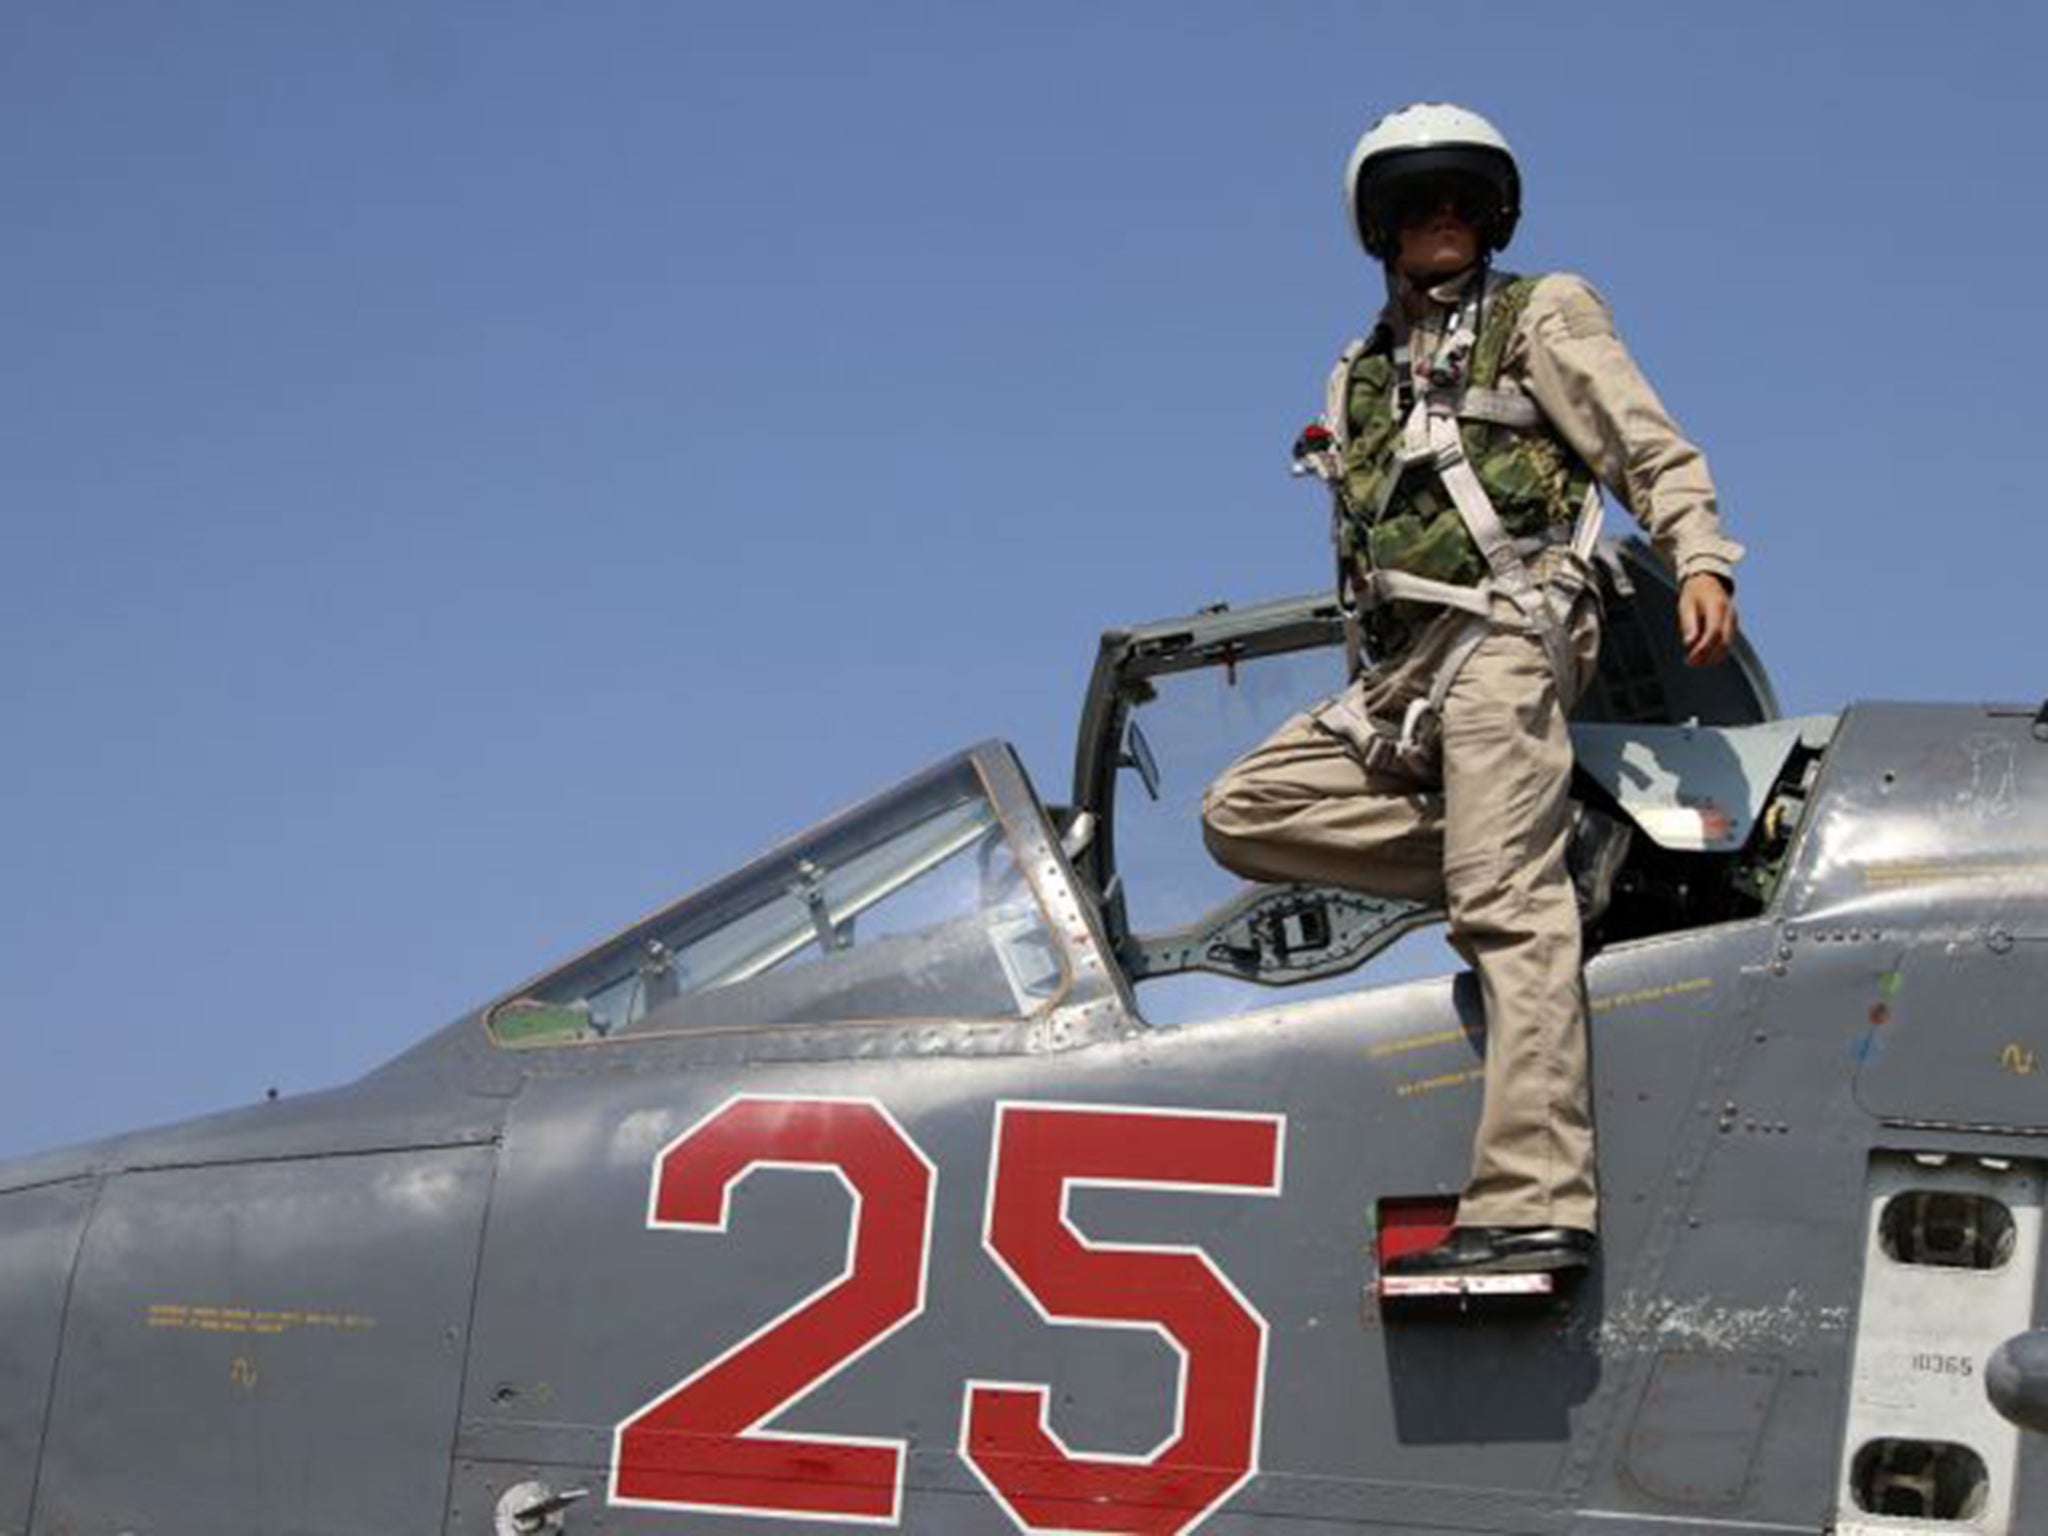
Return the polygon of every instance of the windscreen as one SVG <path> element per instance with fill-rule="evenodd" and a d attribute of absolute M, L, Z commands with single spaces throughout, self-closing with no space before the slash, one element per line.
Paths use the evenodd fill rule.
<path fill-rule="evenodd" d="M 1052 1002 L 1065 982 L 1064 962 L 993 803 L 970 758 L 933 771 L 798 840 L 631 931 L 492 1010 L 491 1029 L 500 1045 L 535 1045 L 643 1034 L 773 1025 L 905 1019 L 994 1020 L 1029 1016 Z"/>

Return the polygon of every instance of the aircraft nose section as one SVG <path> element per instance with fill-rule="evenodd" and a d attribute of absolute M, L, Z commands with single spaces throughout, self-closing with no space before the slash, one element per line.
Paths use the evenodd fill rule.
<path fill-rule="evenodd" d="M 2048 1329 L 2039 1329 L 2017 1335 L 1998 1347 L 1989 1359 L 1985 1379 L 1987 1396 L 1999 1413 L 2016 1425 L 2040 1433 L 2048 1433 Z"/>
<path fill-rule="evenodd" d="M 65 1299 L 90 1203 L 91 1181 L 78 1181 L 0 1193 L 0 1530 L 26 1530 L 28 1490 L 34 1485 L 64 1314 Z"/>

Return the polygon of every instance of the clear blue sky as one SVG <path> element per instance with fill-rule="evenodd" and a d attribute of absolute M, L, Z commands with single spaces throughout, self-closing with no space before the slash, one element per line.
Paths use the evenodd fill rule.
<path fill-rule="evenodd" d="M 725 4 L 18 0 L 0 9 L 0 688 L 0 976 L 11 1070 L 2 1154 L 344 1081 L 508 985 L 818 817 L 975 738 L 1007 736 L 1050 795 L 1065 792 L 1076 704 L 1103 626 L 1319 585 L 1328 571 L 1323 505 L 1283 467 L 1330 356 L 1376 304 L 1377 278 L 1348 240 L 1337 192 L 1343 156 L 1377 113 L 1414 98 L 1456 98 L 1492 114 L 1522 154 L 1529 209 L 1510 264 L 1590 274 L 1676 415 L 1709 450 L 1732 531 L 1751 546 L 1740 603 L 1790 710 L 1824 711 L 1860 697 L 2039 699 L 2048 688 L 2041 595 L 2042 117 L 2048 10 L 2019 4 L 1409 5 L 1342 3 Z"/>

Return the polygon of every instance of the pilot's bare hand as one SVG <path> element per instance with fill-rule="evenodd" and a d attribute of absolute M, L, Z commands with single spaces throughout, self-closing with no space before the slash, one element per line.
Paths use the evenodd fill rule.
<path fill-rule="evenodd" d="M 1726 658 L 1738 634 L 1738 620 L 1730 586 L 1720 577 L 1703 571 L 1687 577 L 1681 585 L 1678 604 L 1678 628 L 1689 666 L 1713 666 Z"/>

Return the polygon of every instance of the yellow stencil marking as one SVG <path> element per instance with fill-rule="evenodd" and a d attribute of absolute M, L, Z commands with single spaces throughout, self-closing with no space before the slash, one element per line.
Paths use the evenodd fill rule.
<path fill-rule="evenodd" d="M 1616 1008 L 1644 1005 L 1713 990 L 1712 977 L 1699 977 L 1592 999 L 1591 1012 L 1604 1013 Z M 1368 1047 L 1367 1055 L 1372 1059 L 1383 1059 L 1433 1047 L 1464 1043 L 1468 1037 L 1463 1028 L 1446 1028 L 1387 1040 Z"/>
<path fill-rule="evenodd" d="M 347 1332 L 367 1330 L 377 1326 L 374 1318 L 352 1313 L 305 1310 L 275 1310 L 162 1303 L 148 1306 L 144 1320 L 149 1328 L 221 1333 L 277 1335 L 300 1328 Z"/>
<path fill-rule="evenodd" d="M 1880 889 L 1935 883 L 2038 879 L 2048 872 L 2048 865 L 2039 861 L 1987 860 L 1959 861 L 1895 861 L 1871 864 L 1862 871 L 1866 888 Z"/>
<path fill-rule="evenodd" d="M 1463 1071 L 1443 1074 L 1398 1085 L 1397 1097 L 1406 1098 L 1482 1081 L 1484 1073 L 1482 1068 L 1473 1068 Z"/>
<path fill-rule="evenodd" d="M 1462 1029 L 1452 1028 L 1399 1038 L 1371 1046 L 1368 1051 L 1369 1057 L 1377 1059 L 1444 1044 L 1462 1042 L 1467 1037 Z"/>
<path fill-rule="evenodd" d="M 1618 1008 L 1642 1005 L 1712 990 L 1713 982 L 1712 977 L 1698 977 L 1676 982 L 1593 998 L 1590 1004 L 1592 1013 L 1604 1013 Z"/>
<path fill-rule="evenodd" d="M 232 1363 L 230 1371 L 231 1382 L 245 1391 L 252 1391 L 258 1383 L 258 1372 L 253 1362 L 247 1356 L 237 1356 Z"/>
<path fill-rule="evenodd" d="M 1999 1060 L 2005 1071 L 2018 1076 L 2029 1076 L 2036 1072 L 2038 1065 L 2036 1052 L 2016 1042 L 2006 1045 Z"/>

